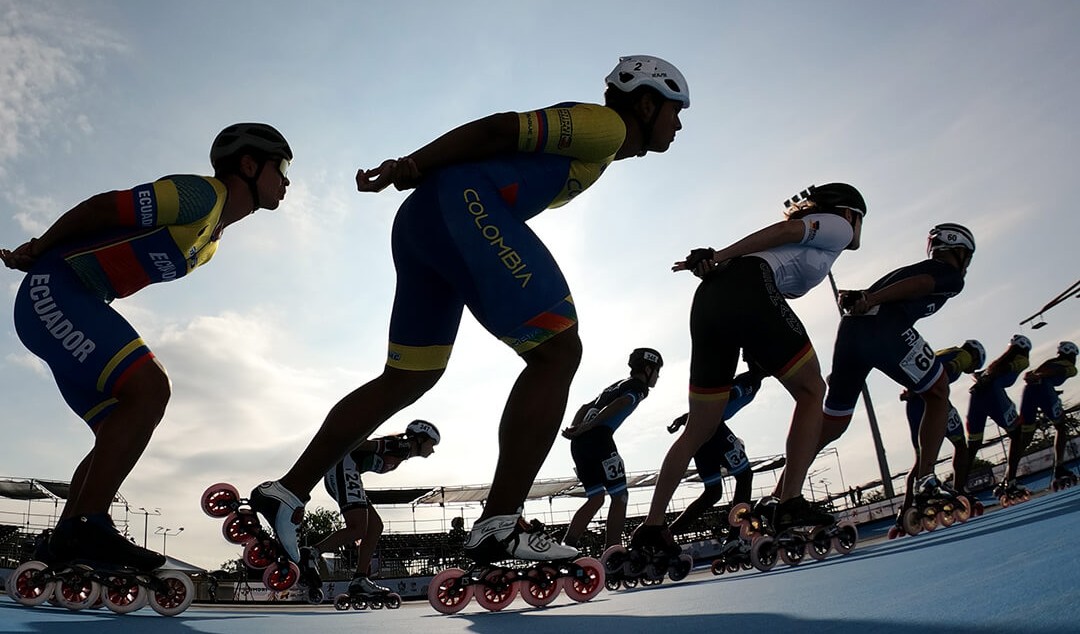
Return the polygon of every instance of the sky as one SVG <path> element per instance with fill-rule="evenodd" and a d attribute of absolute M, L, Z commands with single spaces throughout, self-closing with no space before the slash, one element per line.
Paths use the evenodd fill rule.
<path fill-rule="evenodd" d="M 388 230 L 405 193 L 359 194 L 355 171 L 404 155 L 459 124 L 496 112 L 531 110 L 564 101 L 600 102 L 604 78 L 623 54 L 652 54 L 674 63 L 687 78 L 692 102 L 670 151 L 617 162 L 588 192 L 530 222 L 559 261 L 574 295 L 584 352 L 566 415 L 627 373 L 626 357 L 635 346 L 657 347 L 666 359 L 659 383 L 615 437 L 629 472 L 657 469 L 672 438 L 663 428 L 685 409 L 690 346 L 687 319 L 697 278 L 669 271 L 692 247 L 722 247 L 781 218 L 782 201 L 812 183 L 846 181 L 861 189 L 869 206 L 860 250 L 843 254 L 832 269 L 840 288 L 864 288 L 889 271 L 925 258 L 926 231 L 939 222 L 959 222 L 973 229 L 978 246 L 964 292 L 916 327 L 937 350 L 979 338 L 994 359 L 1016 332 L 1034 340 L 1033 366 L 1054 355 L 1059 340 L 1080 340 L 1075 300 L 1053 308 L 1039 331 L 1018 324 L 1077 280 L 1072 260 L 1080 222 L 1070 202 L 1080 126 L 1075 68 L 1080 67 L 1080 4 L 1068 1 L 750 2 L 600 0 L 568 6 L 485 1 L 390 3 L 248 1 L 167 3 L 128 1 L 0 2 L 0 246 L 10 249 L 41 233 L 67 209 L 97 192 L 127 188 L 174 173 L 209 174 L 208 146 L 220 128 L 237 121 L 266 121 L 285 133 L 295 152 L 288 195 L 277 212 L 262 211 L 227 229 L 213 262 L 179 281 L 152 286 L 113 305 L 134 325 L 170 373 L 174 393 L 164 420 L 121 492 L 131 506 L 161 513 L 129 516 L 134 534 L 149 532 L 151 548 L 166 543 L 154 530 L 186 530 L 167 541 L 168 554 L 209 568 L 237 554 L 197 505 L 205 486 L 225 480 L 244 490 L 286 472 L 337 399 L 381 372 L 394 282 Z M 377 433 L 398 433 L 415 417 L 436 422 L 445 438 L 432 458 L 409 461 L 394 473 L 364 478 L 370 488 L 487 483 L 495 466 L 497 420 L 522 361 L 466 316 L 446 375 L 424 398 L 388 421 Z M 0 269 L 1 476 L 66 480 L 93 440 L 84 423 L 64 406 L 47 368 L 20 344 L 10 309 L 22 273 Z M 781 386 L 770 380 L 756 401 L 730 422 L 753 457 L 782 453 L 793 402 Z M 862 406 L 832 456 L 814 465 L 816 483 L 834 488 L 877 479 L 879 472 Z M 897 386 L 876 371 L 869 381 L 891 471 L 901 471 L 914 460 Z M 791 304 L 807 328 L 827 372 L 839 316 L 826 283 Z M 568 440 L 557 439 L 540 478 L 573 476 Z M 15 521 L 27 507 L 0 502 L 0 521 Z M 966 377 L 953 387 L 954 404 L 967 411 Z M 409 522 L 416 513 L 389 508 L 383 517 Z M 1065 401 L 1076 400 L 1080 380 L 1065 383 Z M 319 487 L 311 504 L 333 507 Z"/>

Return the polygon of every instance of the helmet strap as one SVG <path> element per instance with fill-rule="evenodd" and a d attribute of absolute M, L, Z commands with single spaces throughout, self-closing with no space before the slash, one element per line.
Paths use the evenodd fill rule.
<path fill-rule="evenodd" d="M 247 183 L 252 197 L 253 207 L 253 211 L 258 209 L 261 207 L 257 184 L 263 170 L 264 170 L 267 160 L 259 160 L 255 174 L 251 178 L 242 175 L 243 180 Z"/>

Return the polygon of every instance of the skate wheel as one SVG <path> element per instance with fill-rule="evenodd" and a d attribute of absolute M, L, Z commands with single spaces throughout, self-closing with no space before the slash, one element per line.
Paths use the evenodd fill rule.
<path fill-rule="evenodd" d="M 161 585 L 161 589 L 154 589 L 149 595 L 149 604 L 154 611 L 163 616 L 174 616 L 186 610 L 194 600 L 195 595 L 194 586 L 190 578 L 186 574 L 173 570 L 167 570 L 155 574 L 157 584 Z"/>
<path fill-rule="evenodd" d="M 723 559 L 718 559 L 713 561 L 710 567 L 710 570 L 712 574 L 717 576 L 721 575 L 725 572 L 727 567 Z"/>
<path fill-rule="evenodd" d="M 837 524 L 836 531 L 832 541 L 832 546 L 835 551 L 840 554 L 845 555 L 849 554 L 856 546 L 858 539 L 858 531 L 856 525 L 848 519 Z"/>
<path fill-rule="evenodd" d="M 775 539 L 767 536 L 763 536 L 752 544 L 750 554 L 751 563 L 759 570 L 765 572 L 769 571 L 775 564 L 778 557 L 778 548 Z"/>
<path fill-rule="evenodd" d="M 747 523 L 752 509 L 750 505 L 744 501 L 733 506 L 729 511 L 728 520 L 729 525 L 734 527 L 743 525 Z"/>
<path fill-rule="evenodd" d="M 243 561 L 246 566 L 254 570 L 262 570 L 269 567 L 277 561 L 278 557 L 277 550 L 272 542 L 265 540 L 250 540 L 244 545 L 243 552 Z"/>
<path fill-rule="evenodd" d="M 369 608 L 369 604 L 366 599 L 359 597 L 350 600 L 349 606 L 354 610 L 360 611 L 365 610 Z"/>
<path fill-rule="evenodd" d="M 811 533 L 808 541 L 806 550 L 808 555 L 815 560 L 821 560 L 826 558 L 832 547 L 832 539 L 829 534 L 828 530 L 824 527 L 817 527 Z"/>
<path fill-rule="evenodd" d="M 781 545 L 779 549 L 779 554 L 780 558 L 785 564 L 793 566 L 798 565 L 804 559 L 806 552 L 806 544 L 803 542 L 797 542 L 787 545 Z"/>
<path fill-rule="evenodd" d="M 99 599 L 101 591 L 101 585 L 87 576 L 92 572 L 90 568 L 76 565 L 71 574 L 67 574 L 57 582 L 54 596 L 59 605 L 70 610 L 81 610 L 90 607 Z"/>
<path fill-rule="evenodd" d="M 498 567 L 483 574 L 480 579 L 480 584 L 474 591 L 474 596 L 478 604 L 485 609 L 491 611 L 499 611 L 512 602 L 515 595 L 520 594 L 519 586 L 512 572 Z"/>
<path fill-rule="evenodd" d="M 905 530 L 901 527 L 895 525 L 890 527 L 887 533 L 887 539 L 891 540 L 896 538 L 907 534 Z"/>
<path fill-rule="evenodd" d="M 614 545 L 607 548 L 601 556 L 600 561 L 604 567 L 606 575 L 616 575 L 625 570 L 625 566 L 629 559 L 629 553 L 628 549 L 620 545 Z"/>
<path fill-rule="evenodd" d="M 247 512 L 233 512 L 228 515 L 222 526 L 222 533 L 225 539 L 230 543 L 243 545 L 255 538 L 261 528 L 258 518 L 253 513 Z"/>
<path fill-rule="evenodd" d="M 334 602 L 334 606 L 335 610 L 340 611 L 347 611 L 350 607 L 350 603 L 349 594 L 343 593 L 336 596 Z"/>
<path fill-rule="evenodd" d="M 953 510 L 943 510 L 936 515 L 936 523 L 943 527 L 949 527 L 955 523 L 956 519 Z"/>
<path fill-rule="evenodd" d="M 975 516 L 982 516 L 985 511 L 985 506 L 979 501 L 975 501 L 974 512 Z"/>
<path fill-rule="evenodd" d="M 453 614 L 460 611 L 467 605 L 473 594 L 473 587 L 463 582 L 464 571 L 458 568 L 450 568 L 439 573 L 430 581 L 428 588 L 428 601 L 436 611 L 445 614 Z"/>
<path fill-rule="evenodd" d="M 904 511 L 902 516 L 902 525 L 907 534 L 913 536 L 922 532 L 922 525 L 920 515 L 918 509 L 911 507 Z"/>
<path fill-rule="evenodd" d="M 532 569 L 527 572 L 520 583 L 520 593 L 523 600 L 534 607 L 544 607 L 556 599 L 561 590 L 561 584 L 558 569 L 552 566 L 541 566 L 540 568 Z"/>
<path fill-rule="evenodd" d="M 321 605 L 325 599 L 325 592 L 320 588 L 309 588 L 305 596 L 307 603 L 314 605 Z"/>
<path fill-rule="evenodd" d="M 18 603 L 29 606 L 37 606 L 53 598 L 56 584 L 45 571 L 48 567 L 41 561 L 28 561 L 17 567 L 7 579 L 7 589 L 10 596 Z"/>
<path fill-rule="evenodd" d="M 121 576 L 108 576 L 103 584 L 101 593 L 103 604 L 111 611 L 118 614 L 124 614 L 136 611 L 148 605 L 150 591 L 135 581 Z"/>
<path fill-rule="evenodd" d="M 931 532 L 935 530 L 938 526 L 936 515 L 930 516 L 923 515 L 920 519 L 921 526 L 923 530 L 927 532 Z"/>
<path fill-rule="evenodd" d="M 225 517 L 235 510 L 240 500 L 239 492 L 233 485 L 225 483 L 217 483 L 207 488 L 201 496 L 201 508 L 209 517 L 220 518 Z"/>
<path fill-rule="evenodd" d="M 568 597 L 578 602 L 585 602 L 597 595 L 605 586 L 606 575 L 604 567 L 598 560 L 588 557 L 577 558 L 574 562 L 576 568 L 574 576 L 563 578 L 563 588 Z"/>
<path fill-rule="evenodd" d="M 383 602 L 379 599 L 373 596 L 367 605 L 373 610 L 381 610 L 384 606 Z"/>
<path fill-rule="evenodd" d="M 608 591 L 613 592 L 618 591 L 622 584 L 621 580 L 617 578 L 609 576 L 605 580 L 605 587 Z"/>
<path fill-rule="evenodd" d="M 972 501 L 966 496 L 958 496 L 959 506 L 953 510 L 953 517 L 956 522 L 962 523 L 968 521 L 971 517 L 973 513 L 973 508 Z"/>
<path fill-rule="evenodd" d="M 639 585 L 638 578 L 629 577 L 622 579 L 622 584 L 625 589 L 633 589 Z"/>
<path fill-rule="evenodd" d="M 401 604 L 401 597 L 396 593 L 391 593 L 386 596 L 384 604 L 389 609 L 396 609 L 400 608 Z"/>
<path fill-rule="evenodd" d="M 294 562 L 289 561 L 286 563 L 278 563 L 267 567 L 264 571 L 262 580 L 265 587 L 278 592 L 287 590 L 295 585 L 298 580 L 300 575 L 298 566 Z"/>
<path fill-rule="evenodd" d="M 668 577 L 673 581 L 680 581 L 685 578 L 689 574 L 693 567 L 693 558 L 687 554 L 682 554 L 673 562 L 668 571 Z"/>

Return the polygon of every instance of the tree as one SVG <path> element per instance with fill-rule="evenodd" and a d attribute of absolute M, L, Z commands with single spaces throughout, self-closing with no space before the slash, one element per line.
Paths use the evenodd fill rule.
<path fill-rule="evenodd" d="M 340 514 L 336 511 L 320 507 L 305 512 L 301 526 L 301 542 L 305 545 L 311 546 L 320 542 L 334 532 L 344 527 L 344 523 Z"/>

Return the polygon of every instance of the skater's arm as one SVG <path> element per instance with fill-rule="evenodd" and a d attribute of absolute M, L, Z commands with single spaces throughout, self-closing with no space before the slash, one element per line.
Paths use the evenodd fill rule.
<path fill-rule="evenodd" d="M 625 394 L 617 398 L 607 405 L 590 420 L 564 430 L 563 435 L 568 438 L 574 438 L 590 430 L 605 424 L 607 422 L 618 417 L 626 415 L 628 409 L 632 409 L 635 406 L 636 402 L 633 396 L 629 394 Z"/>
<path fill-rule="evenodd" d="M 902 279 L 877 290 L 863 292 L 849 309 L 852 315 L 861 315 L 878 305 L 903 301 L 927 296 L 934 292 L 937 283 L 933 276 L 926 274 L 922 274 Z"/>
<path fill-rule="evenodd" d="M 392 183 L 398 191 L 414 188 L 426 173 L 443 166 L 487 159 L 503 154 L 515 152 L 518 147 L 518 114 L 513 111 L 491 115 L 465 124 L 448 132 L 405 157 L 398 159 L 388 159 L 376 168 L 358 171 L 356 177 L 358 192 L 379 192 Z"/>
<path fill-rule="evenodd" d="M 52 249 L 78 238 L 110 228 L 121 226 L 117 203 L 117 191 L 98 194 L 80 203 L 66 212 L 59 218 L 38 238 L 33 238 L 11 251 L 0 250 L 0 259 L 10 268 L 27 271 L 40 256 Z"/>

